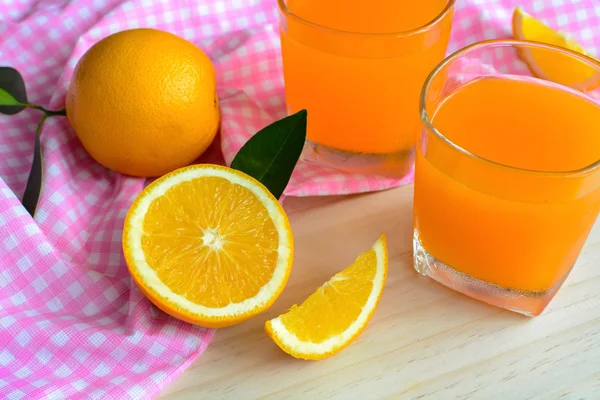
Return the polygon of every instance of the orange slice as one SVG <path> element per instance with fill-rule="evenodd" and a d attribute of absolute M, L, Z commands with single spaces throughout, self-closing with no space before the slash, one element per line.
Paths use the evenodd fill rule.
<path fill-rule="evenodd" d="M 156 180 L 143 190 L 133 203 L 125 219 L 123 238 L 123 250 L 130 273 L 138 286 L 155 305 L 170 315 L 193 324 L 208 327 L 225 327 L 241 322 L 266 310 L 281 293 L 289 277 L 293 256 L 293 238 L 287 216 L 277 199 L 257 180 L 239 171 L 215 165 L 195 165 L 176 170 Z"/>
<path fill-rule="evenodd" d="M 590 90 L 600 85 L 600 73 L 590 63 L 542 49 L 531 49 L 521 48 L 519 52 L 520 56 L 535 76 L 581 90 Z M 539 42 L 565 48 L 579 53 L 587 57 L 591 57 L 581 45 L 564 32 L 554 30 L 527 13 L 522 8 L 516 7 L 513 14 L 513 35 L 515 39 Z"/>
<path fill-rule="evenodd" d="M 383 291 L 388 269 L 388 260 L 386 238 L 383 234 L 370 250 L 360 255 L 352 265 L 338 273 L 311 295 L 299 306 L 295 305 L 286 313 L 265 323 L 266 332 L 282 350 L 296 358 L 311 360 L 319 360 L 338 353 L 355 340 L 364 329 L 375 311 Z"/>

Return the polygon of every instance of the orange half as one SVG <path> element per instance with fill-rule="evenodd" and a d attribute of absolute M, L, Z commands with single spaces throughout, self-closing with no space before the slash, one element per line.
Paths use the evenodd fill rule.
<path fill-rule="evenodd" d="M 156 306 L 176 318 L 205 327 L 224 327 L 239 323 L 266 310 L 281 293 L 289 277 L 293 258 L 293 236 L 286 214 L 277 199 L 257 180 L 237 170 L 215 165 L 195 165 L 174 171 L 156 180 L 143 190 L 133 203 L 125 219 L 123 235 L 123 249 L 127 265 L 134 280 L 143 292 Z"/>
<path fill-rule="evenodd" d="M 583 91 L 588 91 L 600 86 L 600 72 L 588 62 L 542 49 L 533 49 L 521 48 L 519 52 L 520 57 L 524 61 L 535 76 Z M 515 39 L 533 41 L 552 45 L 568 49 L 592 58 L 583 47 L 566 33 L 552 29 L 520 8 L 516 7 L 513 14 L 513 35 Z"/>

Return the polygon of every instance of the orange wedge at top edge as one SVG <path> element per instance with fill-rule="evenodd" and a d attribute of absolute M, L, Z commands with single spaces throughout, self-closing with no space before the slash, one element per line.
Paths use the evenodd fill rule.
<path fill-rule="evenodd" d="M 600 86 L 600 74 L 597 69 L 578 59 L 572 58 L 542 49 L 520 48 L 519 55 L 535 76 L 571 87 L 578 90 L 587 91 Z M 588 57 L 592 57 L 583 47 L 566 33 L 552 29 L 520 8 L 516 7 L 513 14 L 513 35 L 515 39 L 539 42 L 562 47 L 579 53 Z"/>

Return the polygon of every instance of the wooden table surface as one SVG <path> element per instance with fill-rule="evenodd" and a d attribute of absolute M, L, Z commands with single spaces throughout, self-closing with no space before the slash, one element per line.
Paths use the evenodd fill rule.
<path fill-rule="evenodd" d="M 289 198 L 285 202 L 295 235 L 296 259 L 288 286 L 272 308 L 265 313 L 245 323 L 218 331 L 205 353 L 161 394 L 160 399 L 350 399 L 501 399 L 600 400 L 600 219 L 596 224 L 576 266 L 563 287 L 541 316 L 529 318 L 495 308 L 460 295 L 416 273 L 412 266 L 412 186 L 360 196 L 301 199 Z M 367 328 L 354 344 L 332 358 L 310 362 L 294 359 L 279 350 L 263 331 L 264 321 L 283 312 L 292 304 L 301 302 L 320 285 L 349 264 L 361 252 L 369 248 L 382 232 L 387 233 L 390 259 L 388 280 L 379 306 Z"/>

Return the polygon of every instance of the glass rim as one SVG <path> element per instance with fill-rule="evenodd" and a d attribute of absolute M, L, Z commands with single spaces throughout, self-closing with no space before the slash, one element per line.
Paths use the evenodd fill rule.
<path fill-rule="evenodd" d="M 429 91 L 431 82 L 443 68 L 463 55 L 475 49 L 481 48 L 503 46 L 526 46 L 549 50 L 569 56 L 588 64 L 600 72 L 600 62 L 590 57 L 574 51 L 561 47 L 544 43 L 525 40 L 509 39 L 494 39 L 481 41 L 471 44 L 456 51 L 445 58 L 432 70 L 426 79 L 421 91 L 419 109 L 420 107 L 420 118 L 423 124 L 446 144 L 455 150 L 471 158 L 489 165 L 516 172 L 542 176 L 565 177 L 574 177 L 587 174 L 597 169 L 600 169 L 600 158 L 591 164 L 576 170 L 568 171 L 543 171 L 520 168 L 492 161 L 471 152 L 456 144 L 439 132 L 430 119 L 426 107 L 426 98 Z"/>
<path fill-rule="evenodd" d="M 287 6 L 284 0 L 277 0 L 280 11 L 285 15 L 294 19 L 299 22 L 317 29 L 328 31 L 332 33 L 363 36 L 368 37 L 381 37 L 408 36 L 426 31 L 443 19 L 450 11 L 454 7 L 456 0 L 449 0 L 443 10 L 427 23 L 419 27 L 403 31 L 385 32 L 360 32 L 341 30 L 316 23 L 299 16 L 291 11 Z"/>

